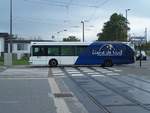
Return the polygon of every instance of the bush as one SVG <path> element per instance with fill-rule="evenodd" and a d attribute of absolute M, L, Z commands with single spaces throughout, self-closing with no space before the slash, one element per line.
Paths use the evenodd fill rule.
<path fill-rule="evenodd" d="M 0 61 L 4 61 L 4 57 L 2 56 L 0 56 Z"/>

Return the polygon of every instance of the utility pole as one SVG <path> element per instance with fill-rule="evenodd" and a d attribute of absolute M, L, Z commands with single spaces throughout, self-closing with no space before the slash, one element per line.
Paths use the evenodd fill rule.
<path fill-rule="evenodd" d="M 81 22 L 83 26 L 83 38 L 82 36 L 83 39 L 83 43 L 84 41 L 84 21 L 81 21 Z"/>
<path fill-rule="evenodd" d="M 12 53 L 12 0 L 10 0 L 10 37 L 9 35 L 10 43 L 10 49 L 9 53 Z"/>
<path fill-rule="evenodd" d="M 12 11 L 13 13 L 12 9 L 13 5 L 12 7 L 12 0 L 10 0 L 10 29 L 9 40 L 10 44 L 8 45 L 8 49 L 9 48 L 7 53 L 4 53 L 4 65 L 7 66 L 12 66 Z"/>
<path fill-rule="evenodd" d="M 126 31 L 127 41 L 128 39 L 128 26 L 127 28 L 128 24 L 128 11 L 132 10 L 131 9 L 127 9 L 125 10 L 126 14 L 126 28 L 127 26 Z"/>

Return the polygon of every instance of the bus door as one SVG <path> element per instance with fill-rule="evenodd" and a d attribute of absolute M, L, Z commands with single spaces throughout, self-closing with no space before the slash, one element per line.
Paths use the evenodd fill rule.
<path fill-rule="evenodd" d="M 34 46 L 33 49 L 33 54 L 34 64 L 38 64 L 45 65 L 46 63 L 47 49 L 46 51 L 47 48 L 43 46 Z"/>
<path fill-rule="evenodd" d="M 130 47 L 126 46 L 126 55 L 128 59 L 128 63 L 133 63 L 134 61 L 134 52 Z"/>

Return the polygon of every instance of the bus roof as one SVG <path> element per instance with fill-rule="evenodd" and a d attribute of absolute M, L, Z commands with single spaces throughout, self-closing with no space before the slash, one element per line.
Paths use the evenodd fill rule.
<path fill-rule="evenodd" d="M 82 45 L 80 46 L 85 45 L 89 45 L 93 43 L 94 42 L 31 42 L 31 46 L 34 45 L 38 45 L 36 46 L 41 45 L 41 46 L 44 45 L 61 45 L 59 46 L 64 45 Z M 133 44 L 129 43 L 131 42 L 127 42 L 113 41 L 95 41 L 94 44 L 105 43 L 119 43 L 124 44 L 130 46 L 134 51 L 134 47 Z"/>
<path fill-rule="evenodd" d="M 89 45 L 93 42 L 31 42 L 31 45 Z"/>

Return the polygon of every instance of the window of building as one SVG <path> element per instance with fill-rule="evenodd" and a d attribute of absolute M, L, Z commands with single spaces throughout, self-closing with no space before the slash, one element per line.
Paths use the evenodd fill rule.
<path fill-rule="evenodd" d="M 17 45 L 17 50 L 28 50 L 28 45 L 27 44 L 19 43 Z"/>

